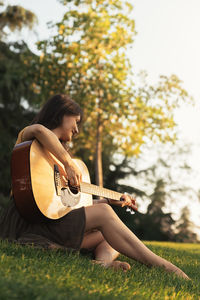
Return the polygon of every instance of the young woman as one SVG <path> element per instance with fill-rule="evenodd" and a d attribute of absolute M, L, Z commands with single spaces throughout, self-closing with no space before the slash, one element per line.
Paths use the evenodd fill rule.
<path fill-rule="evenodd" d="M 91 206 L 78 208 L 71 211 L 66 215 L 59 219 L 44 223 L 32 224 L 24 220 L 19 214 L 16 208 L 13 200 L 2 217 L 0 223 L 0 237 L 12 240 L 16 240 L 21 243 L 32 243 L 42 245 L 51 248 L 60 246 L 79 250 L 84 248 L 93 251 L 96 263 L 101 264 L 106 267 L 120 268 L 125 271 L 131 268 L 128 263 L 115 260 L 120 253 L 126 256 L 142 263 L 148 266 L 157 266 L 162 267 L 168 272 L 174 272 L 179 276 L 188 279 L 187 275 L 177 267 L 168 261 L 158 256 L 148 249 L 124 224 L 118 217 L 113 210 L 106 199 L 102 199 Z M 82 119 L 82 111 L 78 104 L 65 95 L 57 95 L 47 101 L 30 126 L 23 129 L 19 134 L 16 144 L 29 140 L 36 139 L 50 152 L 58 158 L 65 167 L 66 175 L 72 186 L 78 186 L 82 179 L 82 175 L 79 169 L 74 163 L 66 149 L 66 143 L 71 141 L 74 135 L 79 133 L 79 125 Z M 123 195 L 125 205 L 132 202 L 131 196 Z"/>

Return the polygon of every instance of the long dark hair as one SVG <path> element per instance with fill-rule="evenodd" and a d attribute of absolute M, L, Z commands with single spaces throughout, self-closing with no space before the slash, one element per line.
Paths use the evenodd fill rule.
<path fill-rule="evenodd" d="M 56 128 L 60 126 L 64 115 L 72 116 L 76 116 L 80 115 L 80 119 L 79 126 L 80 126 L 83 116 L 83 112 L 79 105 L 74 101 L 67 95 L 63 94 L 57 94 L 49 99 L 43 106 L 39 112 L 35 117 L 31 123 L 32 124 L 41 124 L 51 130 Z"/>

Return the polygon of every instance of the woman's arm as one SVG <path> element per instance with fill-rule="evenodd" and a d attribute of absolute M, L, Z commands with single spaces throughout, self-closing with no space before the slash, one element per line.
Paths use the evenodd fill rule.
<path fill-rule="evenodd" d="M 102 198 L 98 200 L 94 199 L 93 200 L 93 204 L 97 204 L 104 203 L 111 205 L 121 206 L 119 207 L 123 206 L 122 202 L 113 200 L 111 199 L 106 198 Z"/>
<path fill-rule="evenodd" d="M 98 200 L 94 199 L 93 200 L 93 204 L 96 205 L 94 204 L 104 203 L 109 204 L 109 203 L 108 199 L 104 198 Z"/>
<path fill-rule="evenodd" d="M 118 201 L 106 198 L 104 198 L 97 200 L 93 200 L 93 204 L 105 203 L 111 205 L 123 207 L 125 206 L 129 206 L 133 208 L 135 210 L 137 210 L 137 206 L 136 201 L 135 199 L 130 196 L 132 195 L 124 194 L 123 193 L 122 198 L 121 196 L 122 201 Z"/>
<path fill-rule="evenodd" d="M 80 185 L 80 181 L 82 180 L 82 175 L 79 169 L 75 164 L 71 158 L 69 154 L 64 148 L 60 142 L 57 136 L 50 130 L 44 126 L 39 124 L 35 124 L 27 127 L 24 131 L 22 137 L 22 141 L 24 141 L 31 140 L 35 138 L 50 152 L 64 165 L 66 171 L 67 177 L 70 182 L 70 184 L 76 186 L 76 185 Z"/>

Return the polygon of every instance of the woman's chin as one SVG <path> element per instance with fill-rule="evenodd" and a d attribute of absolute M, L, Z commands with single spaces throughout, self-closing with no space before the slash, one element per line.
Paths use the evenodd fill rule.
<path fill-rule="evenodd" d="M 71 142 L 72 141 L 72 137 L 74 136 L 70 135 L 71 136 L 67 137 L 66 142 Z"/>
<path fill-rule="evenodd" d="M 66 138 L 61 140 L 61 142 L 65 144 L 72 141 L 72 137 L 68 137 Z"/>

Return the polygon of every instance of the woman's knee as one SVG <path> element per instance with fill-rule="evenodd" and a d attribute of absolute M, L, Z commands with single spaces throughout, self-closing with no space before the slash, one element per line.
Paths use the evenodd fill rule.
<path fill-rule="evenodd" d="M 96 217 L 101 219 L 108 216 L 109 214 L 109 216 L 113 214 L 115 214 L 115 213 L 111 207 L 111 206 L 105 203 L 99 203 L 101 204 L 92 205 L 94 206 L 85 207 L 86 213 L 87 211 L 92 214 Z"/>
<path fill-rule="evenodd" d="M 101 203 L 96 206 L 98 206 L 98 210 L 97 213 L 98 217 L 102 222 L 104 224 L 109 220 L 112 218 L 114 218 L 116 215 L 114 211 L 110 205 L 103 203 Z"/>
<path fill-rule="evenodd" d="M 86 228 L 89 229 L 96 228 L 100 229 L 102 225 L 106 223 L 113 215 L 113 217 L 115 216 L 115 212 L 113 210 L 110 206 L 110 205 L 103 203 L 101 203 L 93 206 L 85 207 L 86 219 Z"/>
<path fill-rule="evenodd" d="M 90 230 L 90 231 L 85 233 L 81 246 L 81 248 L 85 248 L 91 250 L 94 248 L 95 249 L 100 243 L 104 241 L 104 238 L 101 232 L 97 230 Z"/>
<path fill-rule="evenodd" d="M 106 213 L 104 214 L 109 214 L 109 215 L 114 213 L 114 212 L 111 206 L 105 203 L 101 203 L 96 205 L 100 213 L 101 214 Z"/>

